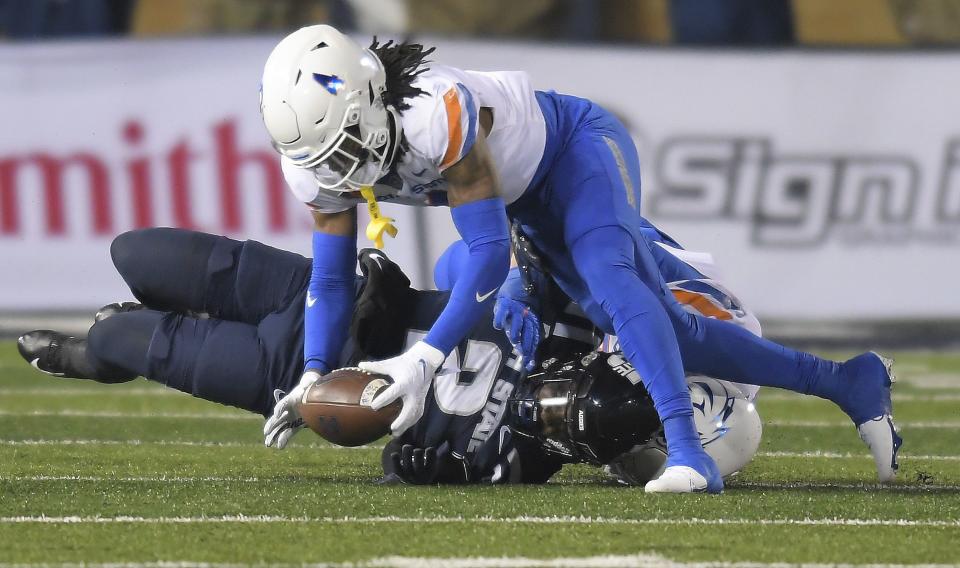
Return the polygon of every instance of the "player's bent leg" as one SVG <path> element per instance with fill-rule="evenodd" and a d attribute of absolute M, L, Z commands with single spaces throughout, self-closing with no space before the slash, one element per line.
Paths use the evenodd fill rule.
<path fill-rule="evenodd" d="M 257 328 L 248 324 L 212 319 L 195 319 L 172 313 L 145 310 L 120 314 L 95 324 L 87 335 L 91 359 L 116 367 L 206 400 L 236 407 L 266 415 L 272 407 L 271 384 L 263 362 Z"/>
<path fill-rule="evenodd" d="M 118 235 L 111 244 L 110 251 L 114 265 L 137 299 L 153 309 L 164 311 L 207 311 L 206 293 L 209 266 L 217 261 L 211 257 L 220 240 L 224 239 L 237 248 L 241 243 L 212 235 L 175 228 L 151 228 L 131 231 Z M 225 250 L 221 253 L 228 266 L 232 251 Z"/>
<path fill-rule="evenodd" d="M 609 226 L 594 229 L 582 235 L 571 247 L 574 263 L 594 299 L 609 316 L 624 353 L 640 374 L 663 424 L 669 446 L 667 468 L 662 476 L 647 486 L 649 492 L 682 492 L 701 491 L 718 492 L 722 490 L 722 480 L 712 459 L 703 451 L 693 420 L 693 410 L 686 384 L 678 347 L 667 315 L 659 301 L 639 277 L 634 256 L 634 242 L 632 236 L 621 227 Z"/>
<path fill-rule="evenodd" d="M 687 313 L 675 301 L 667 306 L 687 372 L 702 374 L 725 380 L 760 386 L 774 387 L 817 396 L 835 402 L 851 419 L 874 456 L 880 481 L 885 482 L 892 480 L 898 466 L 896 457 L 902 442 L 893 423 L 890 391 L 894 378 L 890 362 L 873 353 L 866 353 L 843 363 L 829 361 L 801 351 L 794 350 L 757 336 L 738 326 L 725 321 Z"/>
<path fill-rule="evenodd" d="M 141 310 L 134 312 L 117 314 L 97 322 L 88 330 L 87 340 L 87 358 L 99 366 L 108 366 L 121 369 L 134 376 L 144 376 L 148 372 L 147 357 L 154 331 L 166 313 L 153 310 Z"/>
<path fill-rule="evenodd" d="M 119 235 L 111 244 L 111 253 L 115 266 L 137 299 L 151 308 L 182 313 L 206 313 L 216 318 L 255 324 L 268 314 L 281 309 L 294 300 L 305 287 L 309 277 L 310 261 L 302 256 L 270 247 L 254 241 L 240 242 L 226 237 L 179 229 L 156 228 L 132 231 Z"/>

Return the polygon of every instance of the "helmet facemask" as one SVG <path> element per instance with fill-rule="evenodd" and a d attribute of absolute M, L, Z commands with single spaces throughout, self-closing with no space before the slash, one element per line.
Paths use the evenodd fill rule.
<path fill-rule="evenodd" d="M 390 106 L 385 108 L 387 122 L 383 128 L 368 130 L 365 136 L 358 122 L 359 108 L 353 109 L 346 113 L 337 138 L 327 151 L 303 163 L 301 167 L 314 168 L 315 177 L 320 187 L 330 191 L 358 190 L 366 186 L 372 186 L 389 170 L 399 145 L 400 136 L 394 132 L 400 127 L 397 114 Z"/>

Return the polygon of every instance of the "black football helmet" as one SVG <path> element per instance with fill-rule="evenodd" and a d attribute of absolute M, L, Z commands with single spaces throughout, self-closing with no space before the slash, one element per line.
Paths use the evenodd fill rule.
<path fill-rule="evenodd" d="M 593 352 L 570 361 L 547 360 L 542 371 L 529 376 L 508 402 L 513 432 L 537 440 L 545 451 L 568 462 L 583 462 L 601 465 L 636 446 L 650 440 L 660 430 L 660 422 L 652 401 L 634 367 L 618 353 Z"/>

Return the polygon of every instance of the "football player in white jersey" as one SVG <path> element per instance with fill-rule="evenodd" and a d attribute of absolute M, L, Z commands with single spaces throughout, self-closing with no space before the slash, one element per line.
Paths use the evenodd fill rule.
<path fill-rule="evenodd" d="M 646 486 L 652 492 L 722 491 L 722 480 L 714 462 L 703 450 L 696 430 L 683 370 L 727 380 L 785 388 L 830 399 L 846 412 L 876 455 L 889 453 L 897 441 L 892 420 L 889 368 L 880 357 L 869 352 L 841 364 L 774 344 L 726 321 L 689 313 L 680 306 L 659 273 L 655 258 L 661 233 L 640 215 L 640 165 L 631 137 L 613 115 L 590 101 L 554 92 L 535 91 L 525 72 L 469 72 L 423 60 L 431 51 L 414 44 L 362 46 L 329 26 L 308 26 L 285 37 L 268 57 L 263 74 L 260 110 L 292 191 L 314 211 L 313 269 L 305 313 L 305 385 L 329 370 L 345 340 L 345 323 L 349 317 L 356 247 L 356 207 L 366 202 L 372 216 L 366 235 L 376 241 L 397 231 L 379 212 L 376 201 L 447 206 L 469 252 L 448 304 L 427 335 L 399 357 L 360 366 L 392 377 L 396 382 L 373 402 L 377 409 L 401 397 L 404 409 L 391 428 L 399 435 L 419 418 L 430 382 L 446 356 L 483 314 L 507 274 L 509 262 L 509 216 L 542 252 L 553 279 L 605 332 L 617 335 L 625 356 L 636 367 L 663 423 L 670 454 L 663 475 Z M 272 422 L 278 429 L 295 417 L 293 396 L 278 402 Z"/>

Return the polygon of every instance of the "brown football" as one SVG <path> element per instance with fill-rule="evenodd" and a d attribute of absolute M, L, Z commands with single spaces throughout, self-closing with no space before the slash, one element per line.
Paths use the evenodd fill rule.
<path fill-rule="evenodd" d="M 388 376 L 370 373 L 356 368 L 341 368 L 328 373 L 306 391 L 299 406 L 299 412 L 308 427 L 329 442 L 342 446 L 358 446 L 372 442 L 388 434 L 390 430 L 390 425 L 400 412 L 401 404 L 399 400 L 376 412 L 369 406 L 374 397 L 392 382 Z"/>

